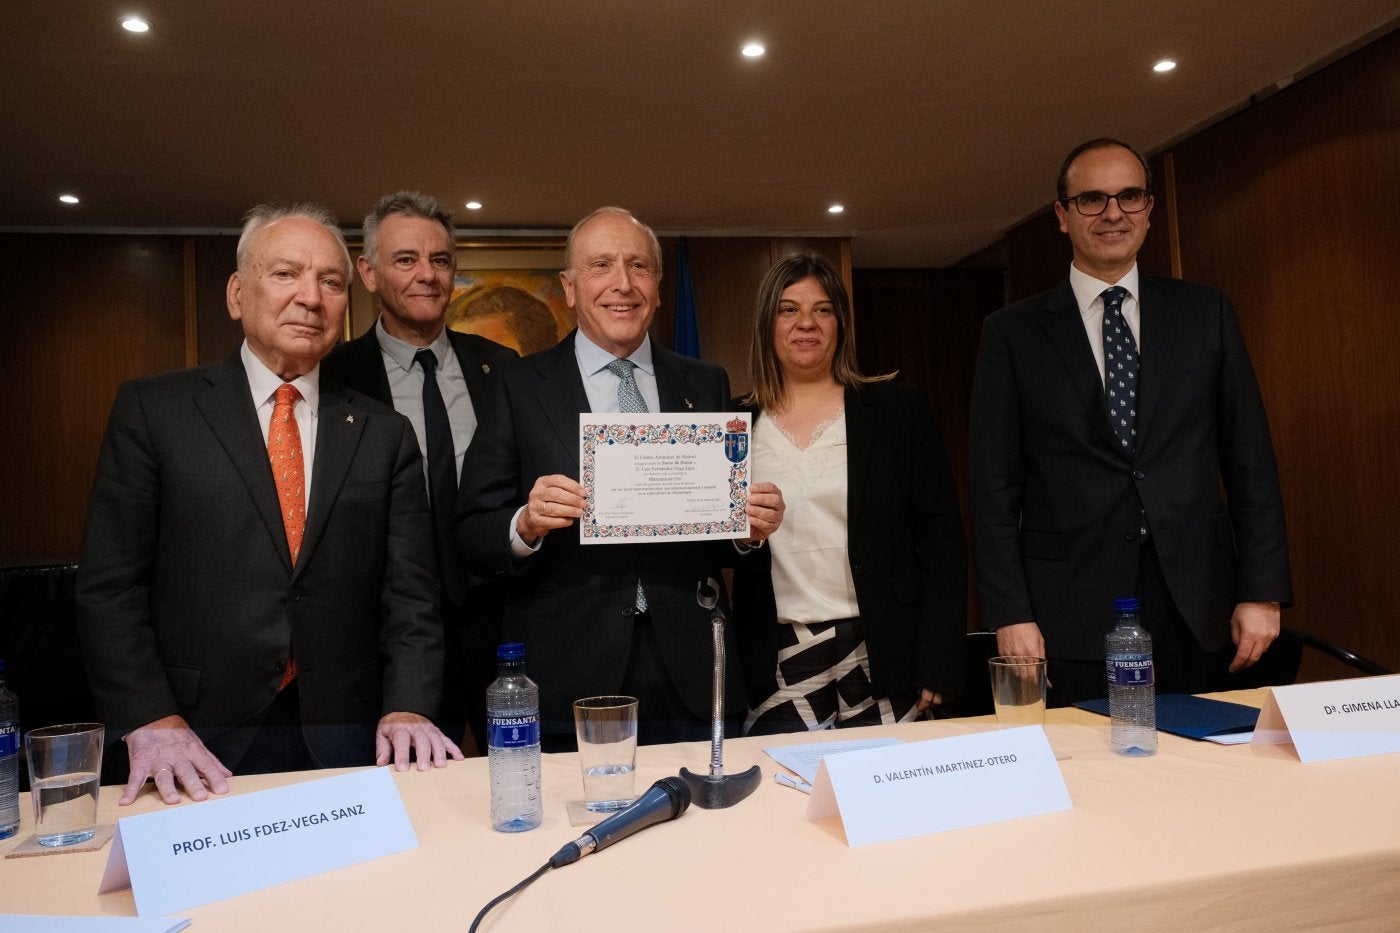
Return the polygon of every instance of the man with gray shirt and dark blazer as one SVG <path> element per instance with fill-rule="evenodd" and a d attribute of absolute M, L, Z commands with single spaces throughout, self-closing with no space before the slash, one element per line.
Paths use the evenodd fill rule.
<path fill-rule="evenodd" d="M 445 325 L 456 271 L 455 238 L 451 216 L 435 199 L 416 191 L 400 191 L 382 198 L 364 219 L 364 249 L 356 264 L 363 282 L 372 295 L 379 319 L 365 334 L 335 348 L 322 366 L 326 375 L 399 411 L 413 424 L 424 464 L 432 513 L 446 645 L 441 726 L 472 754 L 484 739 L 484 690 L 494 675 L 494 649 L 499 636 L 500 588 L 469 577 L 459 560 L 450 529 L 465 454 L 499 379 L 498 366 L 516 357 L 514 352 L 482 337 L 453 331 Z M 468 723 L 477 736 L 464 731 Z"/>

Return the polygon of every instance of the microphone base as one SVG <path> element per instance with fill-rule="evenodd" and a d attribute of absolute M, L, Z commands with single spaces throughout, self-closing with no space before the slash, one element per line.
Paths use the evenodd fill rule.
<path fill-rule="evenodd" d="M 733 806 L 751 795 L 761 784 L 762 772 L 757 764 L 739 774 L 716 777 L 694 774 L 684 767 L 680 769 L 679 776 L 690 787 L 692 804 L 704 809 L 723 809 Z"/>

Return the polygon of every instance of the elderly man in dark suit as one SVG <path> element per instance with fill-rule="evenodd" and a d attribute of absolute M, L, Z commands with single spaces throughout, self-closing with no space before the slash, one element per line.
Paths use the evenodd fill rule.
<path fill-rule="evenodd" d="M 363 282 L 373 296 L 379 319 L 364 335 L 338 346 L 323 363 L 322 374 L 396 409 L 412 422 L 425 465 L 439 574 L 445 639 L 444 694 L 440 724 L 470 750 L 484 740 L 484 690 L 494 674 L 494 649 L 499 633 L 499 587 L 468 580 L 452 542 L 451 528 L 463 458 L 498 381 L 497 367 L 516 354 L 485 338 L 448 329 L 445 320 L 455 277 L 455 235 L 450 214 L 433 198 L 415 191 L 400 191 L 382 198 L 364 220 L 364 251 L 356 263 Z M 469 722 L 477 736 L 463 730 Z"/>
<path fill-rule="evenodd" d="M 131 769 L 121 804 L 130 804 L 149 777 L 166 803 L 225 792 L 230 774 L 369 764 L 442 765 L 461 751 L 429 721 L 439 703 L 442 638 L 422 467 L 410 423 L 391 409 L 320 377 L 319 364 L 341 332 L 351 274 L 344 240 L 323 209 L 256 207 L 247 218 L 227 292 L 229 313 L 244 326 L 245 341 L 239 353 L 217 364 L 127 382 L 114 402 L 92 493 L 77 586 L 80 633 L 95 698 L 105 723 L 124 734 Z"/>
<path fill-rule="evenodd" d="M 578 413 L 643 410 L 661 412 L 729 410 L 729 379 L 720 367 L 679 356 L 649 341 L 648 328 L 659 305 L 660 249 L 653 232 L 624 209 L 603 207 L 581 220 L 569 235 L 562 278 L 566 299 L 577 314 L 578 328 L 554 348 L 526 357 L 506 369 L 496 408 L 485 417 L 467 457 L 456 529 L 458 546 L 474 573 L 510 581 L 503 621 L 503 638 L 526 643 L 531 673 L 540 684 L 542 729 L 547 747 L 566 748 L 573 739 L 571 700 L 592 695 L 624 693 L 640 699 L 639 740 L 644 743 L 702 739 L 709 735 L 712 674 L 708 613 L 696 604 L 696 582 L 720 574 L 720 565 L 737 550 L 729 542 L 635 543 L 581 546 L 576 525 L 585 505 L 579 474 Z M 781 522 L 782 494 L 771 484 L 757 483 L 749 494 L 750 546 L 760 544 Z M 744 696 L 737 663 L 729 666 L 725 708 L 742 719 Z"/>
<path fill-rule="evenodd" d="M 1112 599 L 1137 594 L 1155 649 L 1159 692 L 1197 692 L 1228 687 L 1227 674 L 1255 663 L 1280 630 L 1280 607 L 1291 599 L 1284 515 L 1271 439 L 1255 376 L 1231 302 L 1214 288 L 1139 274 L 1136 261 L 1153 206 L 1148 165 L 1134 149 L 1118 140 L 1096 139 L 1074 149 L 1061 168 L 1055 212 L 1074 249 L 1069 279 L 1055 289 L 992 314 L 984 327 L 972 398 L 971 443 L 976 565 L 981 616 L 1004 654 L 1048 656 L 1052 704 L 1105 695 L 1104 636 L 1113 623 Z"/>

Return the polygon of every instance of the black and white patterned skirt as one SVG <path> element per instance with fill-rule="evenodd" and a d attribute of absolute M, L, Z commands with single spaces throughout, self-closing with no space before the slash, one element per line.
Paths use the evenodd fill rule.
<path fill-rule="evenodd" d="M 905 722 L 916 718 L 917 690 L 898 698 L 872 696 L 869 663 L 861 619 L 853 618 L 811 624 L 780 623 L 778 638 L 777 690 L 748 715 L 744 734 L 759 735 Z"/>

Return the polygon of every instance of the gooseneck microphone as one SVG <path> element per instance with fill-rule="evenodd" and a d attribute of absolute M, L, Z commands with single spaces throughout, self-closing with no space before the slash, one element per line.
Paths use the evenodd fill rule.
<path fill-rule="evenodd" d="M 577 839 L 565 845 L 550 860 L 551 866 L 556 868 L 573 863 L 592 852 L 603 849 L 650 826 L 676 819 L 687 809 L 691 802 L 690 786 L 675 776 L 658 780 L 629 806 L 594 826 Z"/>

